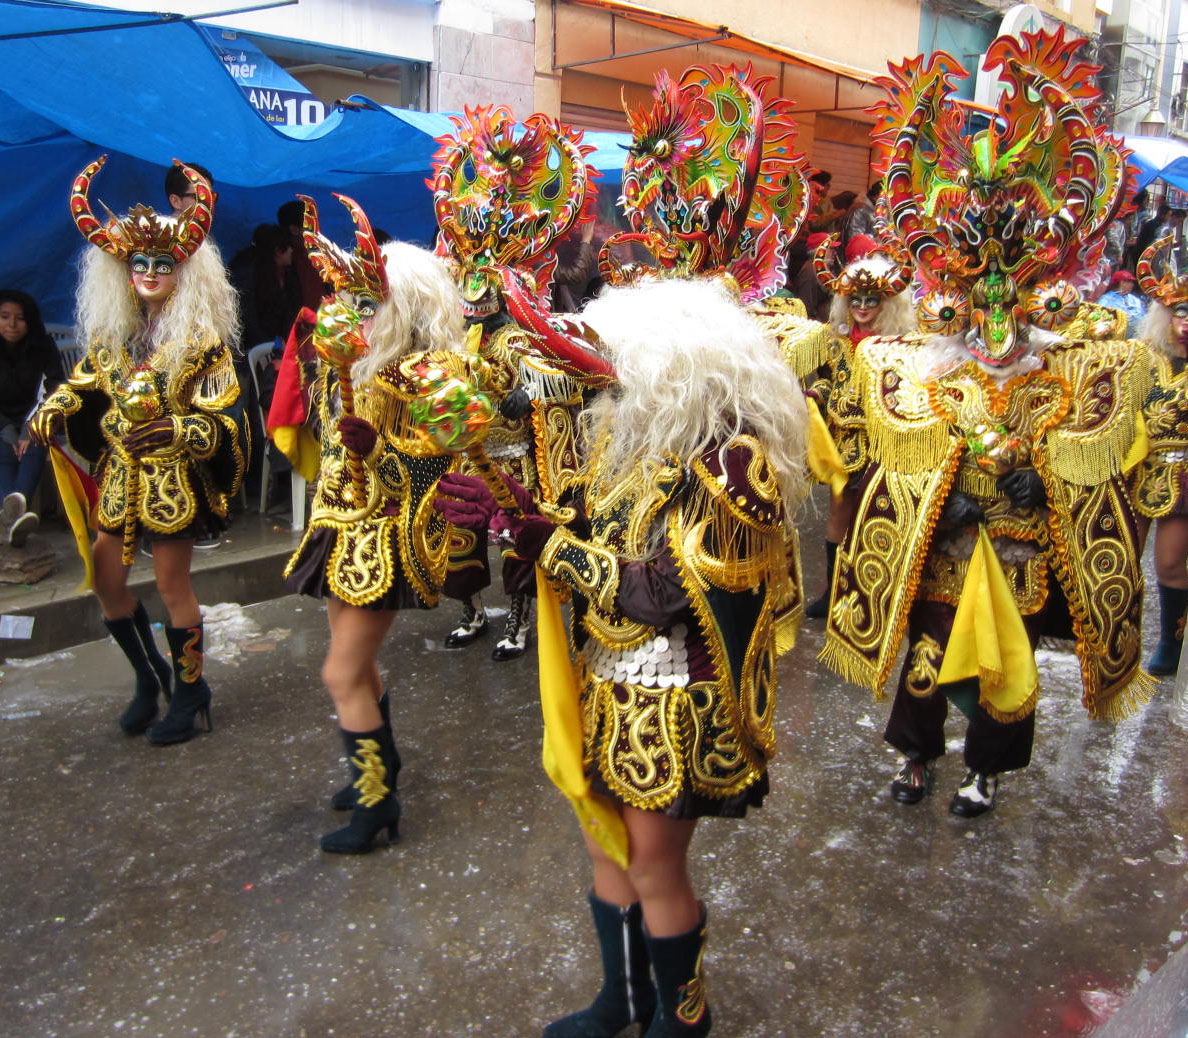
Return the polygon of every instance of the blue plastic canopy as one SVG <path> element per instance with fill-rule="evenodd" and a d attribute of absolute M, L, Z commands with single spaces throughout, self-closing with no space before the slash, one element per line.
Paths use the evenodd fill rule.
<path fill-rule="evenodd" d="M 265 121 L 249 104 L 198 27 L 179 18 L 34 0 L 0 0 L 0 287 L 19 287 L 38 299 L 48 321 L 70 323 L 75 275 L 73 260 L 84 245 L 69 216 L 67 197 L 74 175 L 103 152 L 111 157 L 92 185 L 92 197 L 120 213 L 138 201 L 164 209 L 163 173 L 175 157 L 209 168 L 219 195 L 213 232 L 226 258 L 248 242 L 256 224 L 274 221 L 277 208 L 300 192 L 317 198 L 326 234 L 349 242 L 349 219 L 329 192 L 349 194 L 363 206 L 375 226 L 405 240 L 429 245 L 436 229 L 427 186 L 438 137 L 454 129 L 447 114 L 394 110 L 356 95 L 317 126 L 293 135 Z M 603 172 L 602 185 L 619 183 L 626 134 L 588 133 L 585 140 L 596 146 L 590 162 Z"/>
<path fill-rule="evenodd" d="M 1180 140 L 1164 137 L 1124 136 L 1125 145 L 1134 152 L 1129 162 L 1139 170 L 1136 182 L 1137 189 L 1144 187 L 1154 180 L 1159 179 L 1180 190 L 1188 192 L 1188 144 Z"/>

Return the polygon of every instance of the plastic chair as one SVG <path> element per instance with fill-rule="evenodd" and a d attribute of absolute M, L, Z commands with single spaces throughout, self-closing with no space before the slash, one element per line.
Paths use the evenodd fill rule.
<path fill-rule="evenodd" d="M 252 346 L 247 353 L 247 361 L 255 392 L 256 404 L 261 429 L 266 429 L 267 416 L 262 408 L 260 390 L 261 372 L 270 362 L 276 347 L 273 340 Z M 291 473 L 291 508 L 292 516 L 291 527 L 295 532 L 304 529 L 306 506 L 306 481 L 294 468 Z M 265 444 L 263 452 L 260 492 L 260 514 L 266 514 L 270 473 L 269 445 Z"/>
<path fill-rule="evenodd" d="M 76 343 L 74 326 L 61 324 L 46 324 L 46 330 L 56 344 L 62 360 L 64 369 L 68 377 L 86 352 L 84 347 Z"/>

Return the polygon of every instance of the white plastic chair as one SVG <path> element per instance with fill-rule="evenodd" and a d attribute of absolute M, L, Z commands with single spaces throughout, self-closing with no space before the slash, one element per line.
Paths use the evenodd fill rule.
<path fill-rule="evenodd" d="M 260 373 L 270 361 L 276 345 L 272 340 L 252 346 L 247 353 L 248 365 L 254 388 L 261 429 L 266 429 L 267 417 L 260 402 Z M 292 515 L 291 528 L 295 531 L 303 530 L 305 525 L 306 499 L 306 480 L 294 468 L 291 473 L 291 509 Z M 265 442 L 262 454 L 262 470 L 260 490 L 260 513 L 264 514 L 267 510 L 270 465 L 268 444 Z"/>
<path fill-rule="evenodd" d="M 75 342 L 75 329 L 73 325 L 56 324 L 46 324 L 46 330 L 56 344 L 61 357 L 66 375 L 69 376 L 78 362 L 85 353 L 85 348 Z"/>

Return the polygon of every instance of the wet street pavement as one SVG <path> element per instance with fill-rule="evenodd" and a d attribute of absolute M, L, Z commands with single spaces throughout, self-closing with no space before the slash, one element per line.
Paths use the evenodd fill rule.
<path fill-rule="evenodd" d="M 4 813 L 0 1035 L 57 1036 L 526 1036 L 593 996 L 600 972 L 583 896 L 588 876 L 571 811 L 542 775 L 534 657 L 500 665 L 489 660 L 493 637 L 460 652 L 440 648 L 454 609 L 400 616 L 382 656 L 401 754 L 402 839 L 365 857 L 323 855 L 317 837 L 342 822 L 326 802 L 345 777 L 331 706 L 317 675 L 327 639 L 322 611 L 309 600 L 285 598 L 246 607 L 217 605 L 207 617 L 215 731 L 183 745 L 158 749 L 122 734 L 115 723 L 130 690 L 129 675 L 114 646 L 103 641 L 4 665 L 0 687 L 0 752 Z M 1168 723 L 1170 680 L 1147 710 L 1116 727 L 1084 719 L 1074 657 L 1045 651 L 1036 758 L 1030 769 L 1003 779 L 998 810 L 972 823 L 949 818 L 947 802 L 963 772 L 957 721 L 934 796 L 916 808 L 895 805 L 886 791 L 896 760 L 880 739 L 888 705 L 837 679 L 816 662 L 822 626 L 806 621 L 798 646 L 782 663 L 778 758 L 767 805 L 743 822 L 707 820 L 694 838 L 695 878 L 710 907 L 705 974 L 718 1037 L 1009 1038 L 1089 1034 L 1160 968 L 1188 936 L 1188 732 Z"/>

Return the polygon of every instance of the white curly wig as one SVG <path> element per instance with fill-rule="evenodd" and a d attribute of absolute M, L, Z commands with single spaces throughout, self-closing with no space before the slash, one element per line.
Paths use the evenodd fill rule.
<path fill-rule="evenodd" d="M 216 244 L 208 238 L 187 260 L 177 265 L 177 284 L 154 325 L 149 329 L 144 309 L 131 284 L 128 264 L 97 247 L 88 248 L 80 259 L 80 279 L 76 292 L 77 339 L 88 346 L 99 343 L 108 346 L 125 345 L 147 333 L 155 365 L 170 375 L 180 373 L 193 346 L 218 341 L 233 350 L 238 346 L 240 334 L 237 294 L 231 284 Z"/>
<path fill-rule="evenodd" d="M 637 461 L 674 455 L 687 461 L 715 444 L 724 447 L 734 435 L 745 431 L 760 440 L 779 483 L 787 523 L 805 493 L 807 410 L 799 384 L 771 339 L 719 282 L 666 279 L 609 289 L 587 305 L 582 316 L 603 340 L 621 381 L 617 389 L 600 394 L 582 416 L 582 429 L 587 445 L 610 433 L 606 459 L 613 473 L 626 474 Z"/>
<path fill-rule="evenodd" d="M 412 353 L 424 351 L 458 351 L 463 348 L 464 332 L 461 294 L 443 259 L 424 249 L 407 243 L 393 241 L 385 244 L 382 250 L 389 287 L 388 298 L 380 305 L 367 336 L 369 350 L 352 368 L 352 378 L 359 386 L 370 381 L 378 371 Z"/>
<path fill-rule="evenodd" d="M 1169 356 L 1180 356 L 1172 351 L 1171 343 L 1173 311 L 1168 307 L 1152 299 L 1138 329 L 1137 337 L 1147 343 L 1152 349 Z"/>

